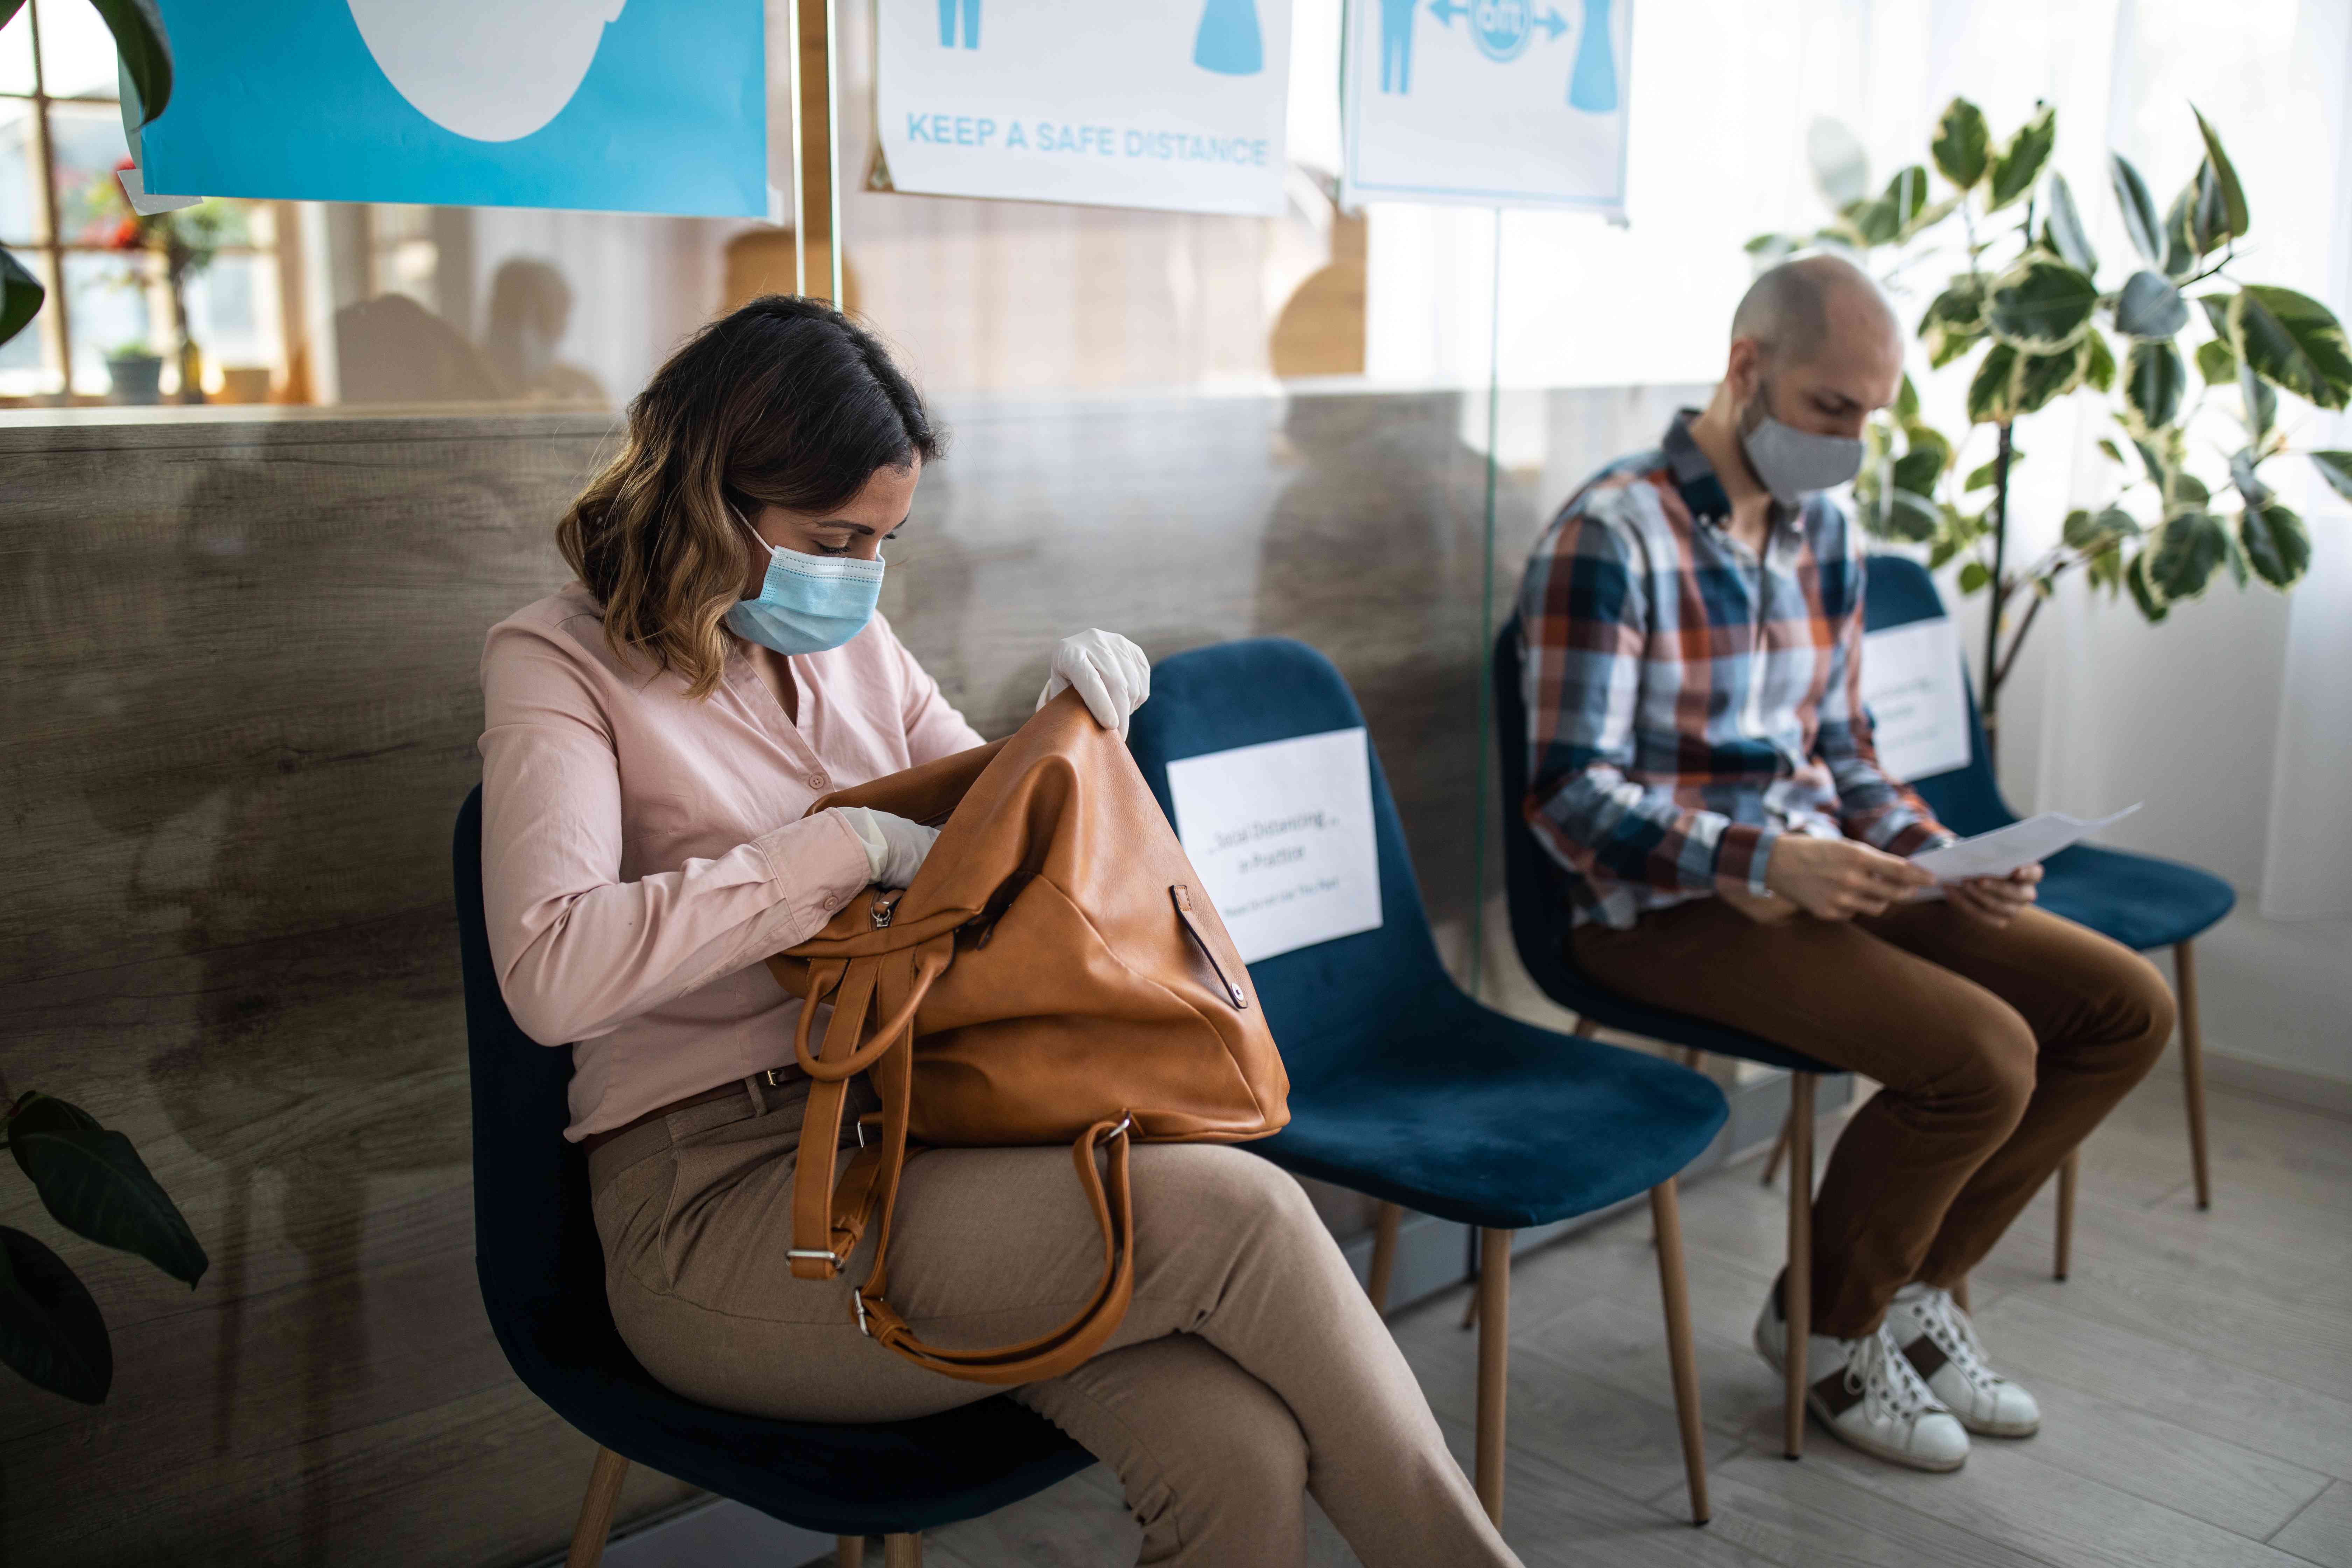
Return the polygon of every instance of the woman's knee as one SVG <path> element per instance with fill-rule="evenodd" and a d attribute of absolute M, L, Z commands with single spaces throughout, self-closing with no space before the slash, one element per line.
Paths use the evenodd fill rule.
<path fill-rule="evenodd" d="M 1321 1228 L 1321 1223 L 1303 1188 L 1294 1177 L 1265 1159 L 1231 1145 L 1195 1143 L 1140 1146 L 1134 1152 L 1134 1184 L 1139 1209 L 1148 1204 L 1185 1223 L 1213 1225 L 1235 1236 L 1277 1235 Z"/>

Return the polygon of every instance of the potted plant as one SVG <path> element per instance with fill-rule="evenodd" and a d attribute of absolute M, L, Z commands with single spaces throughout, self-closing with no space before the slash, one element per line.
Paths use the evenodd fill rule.
<path fill-rule="evenodd" d="M 1956 97 L 1941 115 L 1928 150 L 1941 189 L 1922 164 L 1908 165 L 1874 195 L 1852 136 L 1826 123 L 1812 137 L 1816 176 L 1836 216 L 1813 236 L 1760 235 L 1747 248 L 1764 263 L 1811 242 L 1851 251 L 1898 294 L 1913 268 L 1938 267 L 1947 276 L 1916 324 L 1929 366 L 1966 368 L 1968 430 L 1958 443 L 1927 423 L 1907 374 L 1895 405 L 1865 431 L 1867 458 L 1854 490 L 1858 521 L 1874 536 L 1927 546 L 1933 567 L 1961 559 L 1960 591 L 1991 595 L 1979 694 L 1988 748 L 1996 745 L 2000 693 L 2042 605 L 2071 570 L 2112 595 L 2126 593 L 2151 624 L 2203 593 L 2220 574 L 2289 589 L 2309 563 L 2309 533 L 2263 476 L 2265 464 L 2298 450 L 2336 490 L 2352 500 L 2352 451 L 2297 449 L 2279 395 L 2333 411 L 2352 401 L 2352 355 L 2337 319 L 2315 300 L 2237 276 L 2237 249 L 2250 219 L 2240 179 L 2212 126 L 2196 115 L 2205 154 L 2182 190 L 2161 213 L 2138 171 L 2118 153 L 2108 158 L 2111 186 L 2135 255 L 2108 285 L 2064 176 L 2042 174 L 2056 141 L 2054 110 L 2046 105 L 1997 146 L 1978 107 Z M 2014 420 L 2078 393 L 2105 402 L 2115 429 L 2097 442 L 2107 464 L 2101 503 L 2069 512 L 2057 544 L 2021 565 L 2011 559 L 2009 532 Z M 1979 428 L 1991 435 L 1991 453 L 1963 454 Z"/>
<path fill-rule="evenodd" d="M 117 176 L 135 164 L 126 156 L 113 173 L 96 182 L 88 198 L 90 211 L 112 215 L 104 243 L 117 252 L 156 255 L 160 259 L 170 302 L 179 381 L 179 399 L 185 404 L 202 402 L 203 358 L 189 327 L 186 297 L 187 288 L 213 264 L 226 230 L 237 217 L 226 203 L 213 199 L 165 212 L 142 216 L 133 211 Z"/>
<path fill-rule="evenodd" d="M 163 360 L 143 339 L 133 338 L 116 346 L 106 356 L 112 401 L 126 405 L 153 405 L 160 402 L 160 385 Z"/>
<path fill-rule="evenodd" d="M 13 1100 L 0 1079 L 0 1139 L 58 1224 L 87 1238 L 141 1256 L 194 1289 L 210 1262 L 203 1247 L 123 1133 L 108 1130 L 72 1104 L 34 1089 Z M 102 1403 L 110 1386 L 112 1349 L 104 1321 L 87 1288 L 54 1251 L 25 1231 L 0 1225 L 0 1360 L 34 1384 L 87 1404 Z"/>

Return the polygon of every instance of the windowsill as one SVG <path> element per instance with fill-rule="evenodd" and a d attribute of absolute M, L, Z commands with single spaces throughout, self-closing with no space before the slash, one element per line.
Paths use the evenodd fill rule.
<path fill-rule="evenodd" d="M 592 405 L 448 403 L 404 405 L 295 405 L 219 404 L 0 408 L 0 453 L 187 447 L 214 448 L 317 441 L 455 439 L 488 440 L 598 435 L 621 428 L 621 411 Z"/>

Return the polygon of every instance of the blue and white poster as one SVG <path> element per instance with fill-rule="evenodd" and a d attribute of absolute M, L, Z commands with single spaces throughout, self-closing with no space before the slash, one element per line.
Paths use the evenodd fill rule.
<path fill-rule="evenodd" d="M 877 103 L 888 188 L 905 192 L 1236 214 L 1276 214 L 1283 206 L 1291 0 L 1157 0 L 1151 5 L 1103 5 L 1097 0 L 877 0 Z"/>
<path fill-rule="evenodd" d="M 1623 216 L 1627 84 L 1632 0 L 1348 0 L 1345 54 L 1343 204 L 1352 208 L 1367 199 L 1488 206 L 1554 206 Z"/>
<path fill-rule="evenodd" d="M 167 111 L 144 131 L 142 166 L 150 191 L 269 198 L 620 210 L 681 215 L 768 216 L 762 0 L 160 0 L 175 58 L 175 86 Z"/>

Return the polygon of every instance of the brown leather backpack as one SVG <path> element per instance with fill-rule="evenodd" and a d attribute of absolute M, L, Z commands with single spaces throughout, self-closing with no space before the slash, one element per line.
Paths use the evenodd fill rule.
<path fill-rule="evenodd" d="M 803 1155 L 794 1179 L 791 1265 L 796 1278 L 834 1278 L 879 1206 L 875 1264 L 854 1300 L 860 1327 L 908 1360 L 951 1376 L 1007 1385 L 1061 1374 L 1094 1355 L 1127 1313 L 1134 1280 L 1128 1150 L 1133 1140 L 1237 1142 L 1270 1134 L 1287 1123 L 1287 1078 L 1237 952 L 1123 742 L 1096 722 L 1075 693 L 1064 693 L 1009 739 L 823 797 L 812 809 L 860 805 L 942 826 L 911 888 L 866 890 L 811 939 L 767 962 L 781 984 L 803 998 L 794 1051 L 812 1083 L 799 1146 L 806 1152 L 836 1147 L 848 1079 L 867 1071 L 882 1102 L 878 1137 L 858 1151 L 836 1187 L 832 1161 Z M 1066 1143 L 1103 1233 L 1104 1275 L 1089 1304 L 1065 1326 L 1031 1342 L 981 1351 L 924 1345 L 884 1300 L 891 1212 L 904 1161 L 921 1147 Z M 808 1040 L 817 1003 L 830 1000 L 833 1016 L 816 1052 Z M 1108 1148 L 1108 1193 L 1095 1163 L 1098 1146 Z"/>

